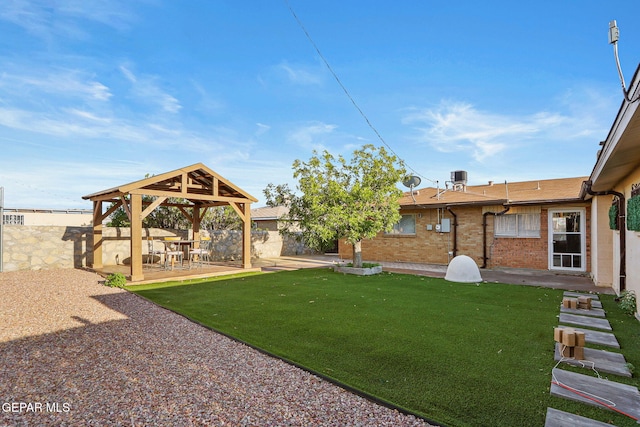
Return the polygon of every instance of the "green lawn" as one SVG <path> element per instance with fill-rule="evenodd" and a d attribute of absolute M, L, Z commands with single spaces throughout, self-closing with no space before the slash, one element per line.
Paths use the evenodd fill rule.
<path fill-rule="evenodd" d="M 201 323 L 315 372 L 436 422 L 451 426 L 542 426 L 548 406 L 622 426 L 637 424 L 620 415 L 549 396 L 553 355 L 553 327 L 557 325 L 562 291 L 537 287 L 496 284 L 457 284 L 434 278 L 388 273 L 365 277 L 337 274 L 328 269 L 305 269 L 293 271 L 205 281 L 187 285 L 177 283 L 129 287 L 131 291 Z M 602 301 L 629 362 L 640 368 L 639 326 L 637 321 L 622 314 L 610 296 L 602 296 Z M 637 379 L 609 378 L 638 386 Z"/>

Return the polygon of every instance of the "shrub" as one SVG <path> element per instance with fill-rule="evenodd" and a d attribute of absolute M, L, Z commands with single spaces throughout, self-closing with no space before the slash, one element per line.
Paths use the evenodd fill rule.
<path fill-rule="evenodd" d="M 640 231 L 640 196 L 635 196 L 630 198 L 627 204 L 627 230 Z"/>
<path fill-rule="evenodd" d="M 126 285 L 126 278 L 123 274 L 119 273 L 113 273 L 108 275 L 105 281 L 105 286 L 112 287 L 122 287 Z"/>
<path fill-rule="evenodd" d="M 619 211 L 618 206 L 618 202 L 614 202 L 616 203 L 612 204 L 609 210 L 609 228 L 612 230 L 617 230 L 619 229 L 618 224 L 618 213 Z"/>
<path fill-rule="evenodd" d="M 634 291 L 627 290 L 622 292 L 618 300 L 617 298 L 619 307 L 627 314 L 631 316 L 634 316 L 637 310 L 636 300 L 636 296 Z"/>
<path fill-rule="evenodd" d="M 369 263 L 366 262 L 362 263 L 362 268 L 371 268 L 379 266 L 381 264 L 375 263 Z M 353 268 L 354 266 L 352 262 L 350 262 L 343 265 L 341 265 L 345 267 L 349 267 Z"/>

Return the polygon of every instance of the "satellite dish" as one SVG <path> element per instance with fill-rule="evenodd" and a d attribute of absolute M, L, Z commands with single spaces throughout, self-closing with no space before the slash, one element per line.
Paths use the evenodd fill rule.
<path fill-rule="evenodd" d="M 407 176 L 403 182 L 403 185 L 409 188 L 413 188 L 419 185 L 420 185 L 421 181 L 420 177 L 413 175 L 411 176 Z"/>

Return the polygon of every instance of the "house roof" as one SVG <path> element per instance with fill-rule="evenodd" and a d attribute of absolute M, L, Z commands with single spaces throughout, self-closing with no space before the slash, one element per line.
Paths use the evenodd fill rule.
<path fill-rule="evenodd" d="M 193 165 L 167 172 L 84 196 L 83 199 L 98 200 L 111 200 L 118 199 L 127 194 L 141 194 L 154 196 L 183 198 L 205 206 L 213 206 L 230 202 L 252 203 L 258 200 L 200 162 Z"/>
<path fill-rule="evenodd" d="M 401 207 L 421 206 L 426 207 L 438 207 L 460 205 L 464 205 L 541 204 L 577 201 L 581 201 L 580 194 L 582 184 L 588 177 L 577 177 L 573 178 L 566 178 L 504 183 L 490 183 L 483 185 L 466 186 L 464 190 L 440 189 L 430 187 L 414 190 L 412 198 L 411 192 L 405 192 L 400 201 Z"/>
<path fill-rule="evenodd" d="M 264 207 L 256 208 L 251 210 L 251 214 L 252 220 L 256 221 L 265 220 L 278 220 L 290 210 L 284 206 L 278 206 L 272 207 L 266 206 Z"/>
<path fill-rule="evenodd" d="M 605 191 L 612 190 L 619 182 L 640 165 L 640 150 L 639 146 L 640 136 L 640 102 L 629 102 L 623 99 L 621 106 L 604 143 L 590 177 L 593 191 Z M 635 98 L 639 97 L 640 81 L 640 64 L 634 75 L 629 90 L 630 97 Z"/>

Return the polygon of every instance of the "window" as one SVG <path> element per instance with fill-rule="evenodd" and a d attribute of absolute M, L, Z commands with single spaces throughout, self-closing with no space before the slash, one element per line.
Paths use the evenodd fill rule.
<path fill-rule="evenodd" d="M 495 217 L 495 224 L 494 235 L 497 237 L 523 237 L 527 238 L 536 237 L 540 237 L 540 214 L 506 214 L 504 215 L 499 215 Z"/>
<path fill-rule="evenodd" d="M 402 216 L 399 222 L 395 224 L 392 231 L 385 234 L 390 235 L 415 235 L 415 230 L 416 226 L 415 221 L 415 215 L 402 215 Z"/>
<path fill-rule="evenodd" d="M 24 215 L 18 214 L 4 214 L 3 217 L 3 224 L 8 225 L 24 225 Z"/>

